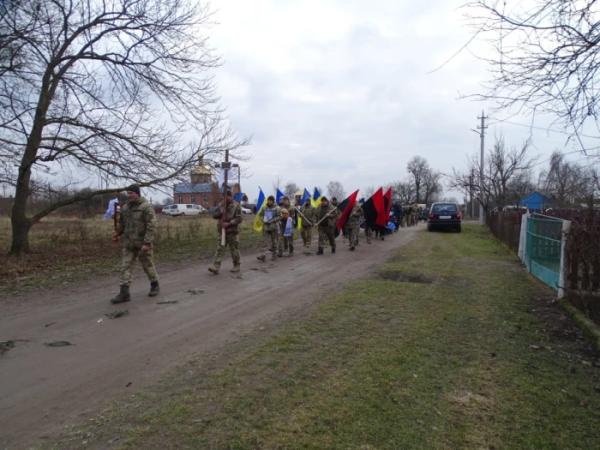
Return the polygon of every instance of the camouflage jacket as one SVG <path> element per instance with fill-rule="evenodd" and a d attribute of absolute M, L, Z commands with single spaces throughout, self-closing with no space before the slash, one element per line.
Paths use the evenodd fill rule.
<path fill-rule="evenodd" d="M 229 225 L 226 229 L 226 234 L 230 235 L 234 235 L 239 233 L 239 226 L 242 222 L 242 215 L 241 208 L 238 202 L 232 201 L 228 203 L 225 213 L 224 221 L 229 222 Z M 221 219 L 223 215 L 223 202 L 221 202 L 217 211 L 213 216 L 216 219 L 218 219 L 217 228 L 219 235 L 221 234 Z"/>
<path fill-rule="evenodd" d="M 263 224 L 263 230 L 267 232 L 273 231 L 277 231 L 277 225 L 281 218 L 280 209 L 277 205 L 272 205 L 274 206 L 270 207 L 266 206 L 259 211 L 259 216 Z"/>
<path fill-rule="evenodd" d="M 336 220 L 337 222 L 338 212 L 337 208 L 328 203 L 327 207 L 322 204 L 315 209 L 315 216 L 316 222 L 322 221 L 319 224 L 319 228 L 335 228 Z"/>
<path fill-rule="evenodd" d="M 311 206 L 313 205 L 304 205 L 300 210 L 304 216 L 305 217 L 311 222 L 307 224 L 307 221 L 303 219 L 302 222 L 302 227 L 305 228 L 309 228 L 313 226 L 316 222 L 315 217 L 315 213 L 316 209 Z"/>
<path fill-rule="evenodd" d="M 117 228 L 117 234 L 121 236 L 123 245 L 128 248 L 139 248 L 144 244 L 152 244 L 156 227 L 156 216 L 153 208 L 145 199 L 140 197 L 139 199 L 133 202 L 129 201 L 121 208 L 120 219 Z"/>
<path fill-rule="evenodd" d="M 363 213 L 362 207 L 357 203 L 358 204 L 355 204 L 348 217 L 346 224 L 347 227 L 355 227 L 359 225 L 360 218 L 362 217 Z"/>

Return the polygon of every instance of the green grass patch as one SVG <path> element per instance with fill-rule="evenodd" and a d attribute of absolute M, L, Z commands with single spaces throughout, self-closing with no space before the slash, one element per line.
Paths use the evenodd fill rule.
<path fill-rule="evenodd" d="M 285 324 L 266 337 L 252 336 L 225 349 L 222 355 L 191 362 L 154 389 L 115 406 L 94 425 L 76 429 L 53 447 L 78 448 L 83 441 L 125 448 L 228 448 L 235 449 L 280 448 L 330 449 L 467 448 L 529 448 L 533 449 L 600 448 L 600 381 L 596 358 L 567 317 L 546 301 L 550 292 L 522 271 L 513 255 L 479 226 L 466 226 L 462 234 L 422 233 L 417 241 L 399 251 L 396 257 L 382 265 L 379 273 L 398 274 L 397 281 L 390 277 L 359 280 L 316 305 L 305 317 Z"/>

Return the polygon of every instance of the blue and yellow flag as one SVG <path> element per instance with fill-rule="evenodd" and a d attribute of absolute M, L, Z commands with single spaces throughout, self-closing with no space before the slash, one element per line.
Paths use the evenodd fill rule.
<path fill-rule="evenodd" d="M 266 204 L 265 200 L 265 196 L 261 188 L 259 186 L 259 194 L 256 206 L 254 222 L 253 223 L 253 229 L 257 232 L 262 232 L 263 226 L 262 222 L 260 218 L 259 214 Z"/>
<path fill-rule="evenodd" d="M 304 190 L 301 200 L 301 204 L 303 207 L 307 200 L 309 200 L 311 197 L 310 193 L 305 187 Z"/>
<path fill-rule="evenodd" d="M 317 207 L 319 206 L 321 201 L 322 195 L 317 188 L 316 186 L 314 189 L 314 191 L 311 200 L 311 205 L 316 208 Z"/>
<path fill-rule="evenodd" d="M 278 206 L 281 199 L 284 195 L 284 193 L 279 190 L 281 189 L 277 188 L 275 202 Z"/>

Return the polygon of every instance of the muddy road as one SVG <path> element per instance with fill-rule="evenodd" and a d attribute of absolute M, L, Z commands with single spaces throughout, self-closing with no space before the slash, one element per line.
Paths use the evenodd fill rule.
<path fill-rule="evenodd" d="M 324 256 L 303 255 L 300 248 L 294 257 L 279 258 L 275 263 L 257 261 L 254 254 L 242 255 L 242 274 L 230 274 L 231 260 L 226 258 L 220 276 L 210 275 L 206 262 L 167 272 L 158 267 L 161 278 L 161 294 L 155 298 L 147 298 L 148 284 L 143 273 L 137 270 L 132 287 L 132 302 L 112 306 L 108 301 L 118 290 L 117 277 L 94 280 L 79 286 L 29 294 L 25 297 L 5 299 L 0 303 L 0 341 L 15 340 L 15 346 L 0 356 L 0 449 L 24 448 L 60 432 L 65 426 L 87 420 L 113 399 L 136 392 L 194 354 L 218 350 L 219 346 L 238 337 L 242 333 L 268 321 L 277 320 L 287 310 L 311 303 L 318 296 L 335 290 L 348 281 L 367 274 L 424 229 L 420 227 L 406 229 L 368 246 L 363 240 L 355 252 L 350 252 L 339 237 L 337 254 L 333 255 L 327 250 Z M 128 315 L 111 320 L 105 315 L 118 310 L 128 310 Z M 64 340 L 72 345 L 50 347 L 45 344 Z"/>

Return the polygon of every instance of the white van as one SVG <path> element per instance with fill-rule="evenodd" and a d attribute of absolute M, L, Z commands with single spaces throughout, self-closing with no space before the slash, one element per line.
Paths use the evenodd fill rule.
<path fill-rule="evenodd" d="M 174 204 L 165 206 L 162 210 L 162 214 L 167 215 L 173 216 L 196 215 L 200 214 L 206 211 L 201 205 L 193 204 Z"/>

